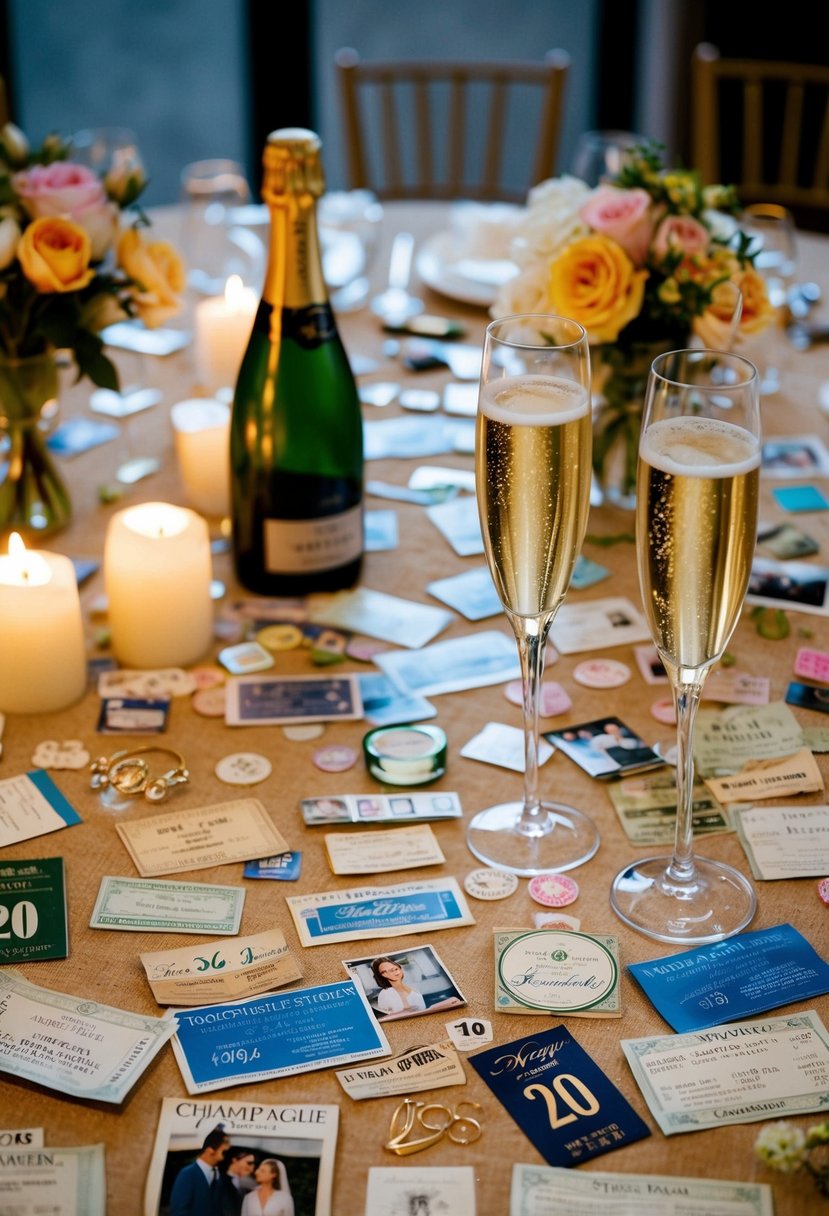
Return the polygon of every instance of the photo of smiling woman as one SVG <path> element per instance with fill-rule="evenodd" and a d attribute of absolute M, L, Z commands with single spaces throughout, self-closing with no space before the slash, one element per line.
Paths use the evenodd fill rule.
<path fill-rule="evenodd" d="M 387 955 L 348 961 L 344 964 L 352 978 L 360 983 L 378 1020 L 399 1019 L 456 1007 L 467 1003 L 432 947 L 426 946 L 392 952 Z"/>

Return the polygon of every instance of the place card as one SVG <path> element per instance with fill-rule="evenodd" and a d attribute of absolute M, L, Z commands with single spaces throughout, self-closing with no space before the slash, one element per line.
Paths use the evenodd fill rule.
<path fill-rule="evenodd" d="M 503 609 L 487 566 L 480 566 L 462 573 L 443 578 L 427 584 L 426 589 L 429 594 L 445 603 L 471 621 L 477 621 L 501 613 Z"/>
<path fill-rule="evenodd" d="M 63 857 L 32 860 L 10 860 L 0 863 L 0 965 L 68 957 L 68 930 Z"/>
<path fill-rule="evenodd" d="M 802 935 L 789 924 L 739 934 L 726 940 L 645 962 L 629 964 L 628 969 L 662 1017 L 678 1032 L 702 1029 L 829 992 L 829 966 Z"/>
<path fill-rule="evenodd" d="M 443 1089 L 450 1085 L 466 1085 L 466 1076 L 458 1054 L 451 1043 L 429 1043 L 426 1047 L 413 1047 L 381 1063 L 358 1065 L 333 1074 L 348 1095 L 357 1103 L 369 1098 L 388 1098 L 403 1094 L 418 1094 L 427 1089 Z"/>
<path fill-rule="evenodd" d="M 675 839 L 677 795 L 675 770 L 664 770 L 627 778 L 608 786 L 608 794 L 628 838 L 636 845 L 673 845 Z M 692 824 L 694 837 L 733 831 L 727 812 L 700 781 L 694 781 L 692 796 Z"/>
<path fill-rule="evenodd" d="M 619 982 L 618 940 L 615 936 L 546 929 L 532 931 L 496 929 L 494 933 L 495 963 L 495 1007 L 499 1012 L 590 1017 L 621 1017 Z"/>
<path fill-rule="evenodd" d="M 829 1035 L 815 1010 L 796 1014 L 733 1024 L 699 1032 L 621 1040 L 621 1046 L 647 1104 L 664 1135 L 764 1120 L 780 1119 L 825 1109 L 826 1090 L 829 1085 Z"/>
<path fill-rule="evenodd" d="M 770 681 L 767 677 L 755 676 L 748 673 L 739 671 L 735 668 L 719 668 L 710 673 L 702 689 L 701 700 L 716 701 L 728 704 L 737 704 L 755 706 L 763 706 L 769 704 Z"/>
<path fill-rule="evenodd" d="M 709 1216 L 715 1212 L 736 1216 L 774 1216 L 772 1189 L 769 1185 L 670 1175 L 649 1175 L 592 1171 L 588 1173 L 556 1167 L 514 1164 L 512 1175 L 509 1216 L 589 1216 L 600 1211 L 617 1216 Z"/>
<path fill-rule="evenodd" d="M 368 887 L 345 891 L 332 891 L 285 898 L 303 946 L 316 946 L 332 941 L 345 941 L 447 929 L 475 923 L 459 885 L 453 877 L 408 883 L 386 888 Z"/>
<path fill-rule="evenodd" d="M 350 795 L 346 794 L 302 799 L 300 805 L 304 822 L 308 827 L 344 823 L 368 825 L 384 822 L 439 820 L 461 818 L 463 813 L 458 794 L 453 792 L 425 793 L 402 791 L 397 795 L 365 794 Z"/>
<path fill-rule="evenodd" d="M 103 876 L 90 921 L 91 928 L 137 931 L 234 935 L 238 934 L 245 894 L 242 888 Z"/>
<path fill-rule="evenodd" d="M 228 682 L 225 718 L 226 724 L 231 726 L 292 724 L 361 719 L 363 710 L 357 675 L 335 678 L 319 676 L 277 678 L 256 676 L 239 678 Z"/>
<path fill-rule="evenodd" d="M 364 1216 L 397 1216 L 401 1213 L 418 1211 L 412 1204 L 414 1182 L 412 1175 L 416 1173 L 416 1193 L 426 1196 L 426 1206 L 420 1206 L 423 1212 L 463 1213 L 463 1216 L 476 1216 L 474 1166 L 417 1166 L 416 1171 L 411 1167 L 373 1167 L 369 1168 Z"/>
<path fill-rule="evenodd" d="M 46 772 L 40 769 L 23 775 L 0 780 L 0 847 L 37 837 L 81 822 L 81 818 Z"/>
<path fill-rule="evenodd" d="M 748 764 L 737 774 L 719 779 L 706 777 L 704 782 L 720 802 L 748 801 L 791 796 L 800 793 L 812 793 L 822 791 L 824 787 L 822 776 L 810 749 L 804 748 L 792 755 L 780 760 L 759 761 Z"/>
<path fill-rule="evenodd" d="M 748 761 L 774 759 L 797 752 L 803 745 L 801 727 L 791 710 L 781 701 L 758 707 L 737 706 L 721 711 L 706 709 L 699 709 L 695 728 L 694 751 L 696 768 L 700 777 L 738 773 Z"/>
<path fill-rule="evenodd" d="M 283 996 L 256 997 L 246 1001 L 177 1011 L 178 1027 L 172 1045 L 188 1093 L 197 1094 L 231 1086 L 248 1084 L 392 1054 L 385 1036 L 372 1014 L 361 988 L 351 980 L 295 990 Z M 240 1023 L 244 1023 L 244 1035 L 240 1037 Z"/>
<path fill-rule="evenodd" d="M 314 623 L 354 630 L 360 634 L 399 645 L 416 648 L 426 645 L 452 621 L 452 614 L 443 609 L 364 588 L 341 592 L 310 608 L 309 619 Z"/>
<path fill-rule="evenodd" d="M 649 1136 L 651 1131 L 622 1094 L 572 1036 L 563 1024 L 532 1036 L 515 1040 L 469 1056 L 469 1061 L 544 1159 L 551 1165 L 572 1166 Z"/>
<path fill-rule="evenodd" d="M 748 807 L 735 812 L 735 824 L 738 836 L 747 856 L 753 876 L 760 880 L 812 877 L 821 877 L 829 873 L 829 805 L 790 806 Z"/>
<path fill-rule="evenodd" d="M 650 640 L 650 633 L 645 618 L 632 602 L 624 598 L 614 597 L 599 600 L 564 604 L 557 613 L 551 632 L 552 641 L 560 654 L 571 654 L 589 651 L 597 651 L 622 645 Z"/>
<path fill-rule="evenodd" d="M 180 949 L 143 953 L 139 956 L 152 992 L 158 1004 L 186 1006 L 233 1000 L 277 989 L 300 978 L 302 972 L 291 953 L 281 930 L 271 929 L 261 934 L 225 940 L 218 947 L 214 944 L 184 947 Z"/>
<path fill-rule="evenodd" d="M 329 864 L 334 874 L 341 875 L 378 873 L 441 864 L 446 860 L 429 825 L 417 826 L 377 831 L 367 834 L 363 832 L 327 834 L 324 839 Z"/>
<path fill-rule="evenodd" d="M 260 801 L 249 797 L 185 811 L 175 811 L 142 819 L 116 822 L 116 830 L 142 877 L 181 873 L 252 859 L 286 851 L 288 846 Z"/>
<path fill-rule="evenodd" d="M 65 1147 L 50 1146 L 46 1152 L 28 1152 L 0 1151 L 4 1195 L 10 1205 L 4 1209 L 15 1216 L 34 1216 L 38 1213 L 57 1212 L 70 1216 L 81 1213 L 85 1216 L 106 1216 L 105 1145 L 100 1143 L 94 1145 Z"/>
<path fill-rule="evenodd" d="M 168 1014 L 159 1019 L 137 1014 L 31 984 L 17 970 L 8 967 L 0 971 L 0 1039 L 4 1045 L 0 1058 L 0 1070 L 59 1092 L 64 1096 L 111 1103 L 120 1103 L 177 1028 L 175 1019 Z"/>

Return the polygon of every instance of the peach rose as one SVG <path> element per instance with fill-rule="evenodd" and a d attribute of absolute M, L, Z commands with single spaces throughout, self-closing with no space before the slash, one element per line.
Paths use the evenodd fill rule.
<path fill-rule="evenodd" d="M 680 253 L 689 258 L 706 252 L 709 244 L 710 238 L 708 231 L 703 224 L 691 216 L 669 215 L 659 224 L 651 247 L 652 253 L 657 260 L 661 260 L 671 252 Z"/>
<path fill-rule="evenodd" d="M 579 240 L 564 249 L 550 266 L 548 296 L 553 311 L 578 321 L 586 328 L 590 344 L 614 341 L 622 329 L 639 314 L 642 306 L 647 271 L 636 269 L 625 251 L 614 240 L 598 235 Z"/>
<path fill-rule="evenodd" d="M 644 264 L 653 231 L 652 201 L 650 196 L 644 189 L 638 188 L 626 190 L 611 186 L 600 186 L 580 209 L 580 218 L 594 231 L 610 238 L 622 247 L 636 266 Z"/>
<path fill-rule="evenodd" d="M 713 289 L 711 302 L 705 312 L 693 321 L 693 333 L 710 349 L 729 349 L 734 343 L 733 321 L 735 304 L 734 286 L 738 287 L 742 295 L 742 312 L 736 337 L 738 342 L 762 332 L 773 320 L 774 310 L 769 300 L 764 280 L 752 267 L 747 267 L 726 283 L 720 284 Z"/>
<path fill-rule="evenodd" d="M 49 165 L 38 165 L 14 175 L 13 186 L 29 215 L 34 219 L 52 216 L 70 219 L 85 230 L 90 237 L 93 261 L 99 261 L 110 247 L 115 234 L 117 219 L 117 209 L 108 199 L 103 185 L 95 173 L 85 166 L 59 160 Z"/>
<path fill-rule="evenodd" d="M 181 295 L 185 287 L 185 275 L 183 263 L 173 246 L 166 242 L 144 242 L 136 228 L 130 228 L 123 233 L 117 244 L 118 263 L 137 286 L 132 298 L 141 319 L 149 329 L 164 323 L 179 312 L 181 307 Z"/>
<path fill-rule="evenodd" d="M 39 291 L 45 293 L 77 291 L 87 286 L 94 276 L 94 271 L 89 266 L 91 251 L 90 238 L 83 229 L 71 221 L 56 217 L 44 217 L 35 220 L 25 228 L 17 249 L 17 255 L 25 275 Z"/>

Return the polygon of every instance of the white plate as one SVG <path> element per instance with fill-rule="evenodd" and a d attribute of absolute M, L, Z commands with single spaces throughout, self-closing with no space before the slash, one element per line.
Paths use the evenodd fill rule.
<path fill-rule="evenodd" d="M 416 258 L 417 273 L 424 284 L 448 298 L 487 308 L 494 302 L 499 287 L 518 272 L 516 266 L 511 260 L 474 258 L 464 256 L 459 244 L 457 235 L 450 230 L 435 234 L 424 242 Z"/>

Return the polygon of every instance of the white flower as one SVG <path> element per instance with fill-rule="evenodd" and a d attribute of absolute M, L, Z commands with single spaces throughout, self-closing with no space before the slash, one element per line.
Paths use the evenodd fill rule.
<path fill-rule="evenodd" d="M 565 176 L 540 183 L 530 191 L 526 216 L 516 229 L 516 236 L 511 249 L 512 256 L 519 266 L 528 267 L 542 259 L 547 265 L 561 248 L 589 232 L 588 228 L 580 218 L 580 210 L 592 192 L 584 182 L 574 177 Z"/>
<path fill-rule="evenodd" d="M 805 1135 L 802 1130 L 782 1120 L 771 1124 L 762 1129 L 755 1141 L 755 1155 L 771 1168 L 783 1173 L 793 1173 L 801 1168 L 806 1158 L 805 1145 Z"/>
<path fill-rule="evenodd" d="M 548 294 L 548 267 L 546 262 L 539 262 L 529 266 L 500 286 L 490 310 L 490 315 L 494 318 L 524 313 L 550 313 Z"/>

